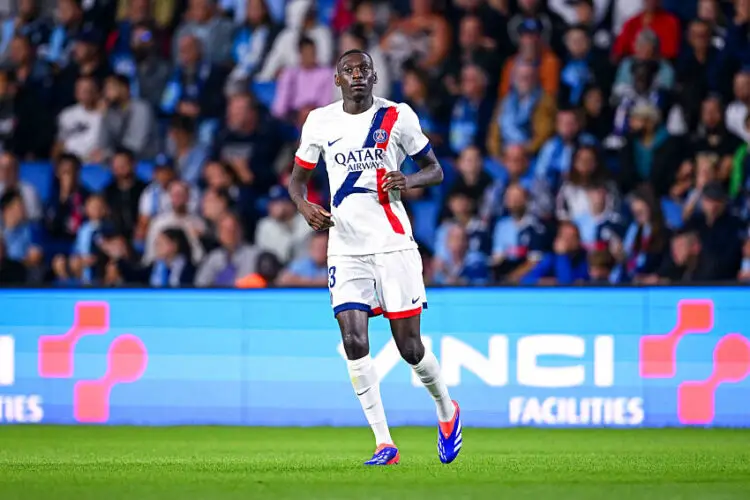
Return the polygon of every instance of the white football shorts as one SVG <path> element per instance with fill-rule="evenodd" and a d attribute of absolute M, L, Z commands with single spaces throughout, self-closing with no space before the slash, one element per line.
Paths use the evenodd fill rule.
<path fill-rule="evenodd" d="M 383 314 L 387 319 L 400 319 L 419 315 L 427 306 L 426 292 L 422 274 L 423 270 L 421 257 L 417 248 L 398 251 L 358 256 L 328 256 L 329 288 L 334 315 L 347 310 L 360 310 L 368 312 L 372 316 Z"/>

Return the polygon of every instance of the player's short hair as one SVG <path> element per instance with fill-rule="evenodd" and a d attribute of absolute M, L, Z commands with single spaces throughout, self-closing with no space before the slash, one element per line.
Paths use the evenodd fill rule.
<path fill-rule="evenodd" d="M 356 54 L 361 54 L 367 56 L 367 58 L 371 60 L 372 62 L 372 58 L 369 53 L 364 50 L 358 49 L 352 49 L 345 52 L 339 56 L 339 57 L 337 61 L 337 67 L 338 67 L 342 60 L 349 55 Z"/>

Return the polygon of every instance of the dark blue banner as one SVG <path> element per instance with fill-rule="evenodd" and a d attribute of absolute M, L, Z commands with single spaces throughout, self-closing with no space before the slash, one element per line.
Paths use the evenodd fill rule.
<path fill-rule="evenodd" d="M 350 386 L 327 290 L 301 291 L 4 290 L 0 292 L 0 414 L 1 423 L 43 423 L 301 425 L 365 425 L 364 417 Z M 466 426 L 608 426 L 621 427 L 699 425 L 750 426 L 750 321 L 750 291 L 738 288 L 528 289 L 430 290 L 430 308 L 422 315 L 425 341 L 437 354 L 453 397 L 461 402 Z M 371 321 L 372 354 L 382 379 L 382 394 L 391 425 L 434 425 L 434 405 L 400 357 L 389 335 L 388 322 L 379 317 Z"/>

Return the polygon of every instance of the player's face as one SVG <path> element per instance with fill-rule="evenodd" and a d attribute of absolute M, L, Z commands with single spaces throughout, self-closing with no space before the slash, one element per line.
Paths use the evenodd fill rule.
<path fill-rule="evenodd" d="M 344 99 L 360 101 L 367 97 L 372 95 L 372 91 L 377 78 L 371 59 L 366 54 L 354 53 L 346 56 L 339 62 L 336 83 L 342 90 L 342 95 Z"/>

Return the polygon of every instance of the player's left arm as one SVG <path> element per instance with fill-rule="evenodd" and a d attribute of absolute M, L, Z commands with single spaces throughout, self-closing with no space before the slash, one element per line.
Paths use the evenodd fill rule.
<path fill-rule="evenodd" d="M 385 191 L 394 190 L 402 191 L 407 189 L 425 187 L 440 184 L 443 180 L 443 170 L 430 145 L 428 138 L 424 135 L 415 112 L 407 104 L 400 104 L 399 108 L 400 136 L 400 145 L 403 149 L 419 166 L 419 170 L 413 174 L 407 175 L 400 171 L 389 172 L 385 174 L 382 187 Z"/>

